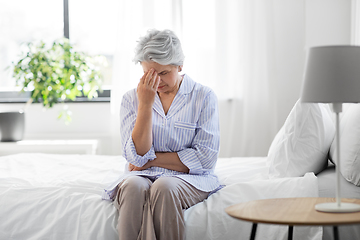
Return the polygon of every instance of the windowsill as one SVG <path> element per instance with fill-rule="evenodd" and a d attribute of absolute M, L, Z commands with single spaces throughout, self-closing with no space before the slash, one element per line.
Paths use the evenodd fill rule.
<path fill-rule="evenodd" d="M 26 92 L 8 91 L 0 91 L 0 103 L 4 104 L 5 103 L 26 103 L 30 98 L 30 92 Z M 102 92 L 98 92 L 98 97 L 96 98 L 89 99 L 86 97 L 77 97 L 74 101 L 70 100 L 65 100 L 65 103 L 84 103 L 105 102 L 110 102 L 110 100 L 111 90 L 103 90 Z"/>
<path fill-rule="evenodd" d="M 94 139 L 78 139 L 76 140 L 72 139 L 70 140 L 24 140 L 16 142 L 0 142 L 0 156 L 13 154 L 20 153 L 42 153 L 65 154 L 89 154 L 93 155 L 96 154 L 98 145 L 98 140 Z"/>

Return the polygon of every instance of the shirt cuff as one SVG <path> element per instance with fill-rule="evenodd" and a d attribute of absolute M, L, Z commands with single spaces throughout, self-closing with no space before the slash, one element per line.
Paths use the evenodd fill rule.
<path fill-rule="evenodd" d="M 150 160 L 150 161 L 155 159 L 156 157 L 155 153 L 154 148 L 152 145 L 150 149 L 145 155 L 142 156 L 137 154 L 135 146 L 131 137 L 130 138 L 125 147 L 124 152 L 124 156 L 127 161 L 132 164 L 138 167 L 142 167 L 144 165 Z"/>
<path fill-rule="evenodd" d="M 201 164 L 198 158 L 195 153 L 195 150 L 190 148 L 188 148 L 177 152 L 181 162 L 189 169 L 189 174 L 201 174 L 203 173 L 203 169 Z"/>

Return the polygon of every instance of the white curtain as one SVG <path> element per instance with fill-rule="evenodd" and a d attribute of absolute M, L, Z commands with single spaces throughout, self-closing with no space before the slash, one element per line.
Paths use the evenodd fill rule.
<path fill-rule="evenodd" d="M 351 5 L 352 12 L 351 13 L 351 44 L 356 45 L 360 45 L 360 1 L 358 0 L 352 0 Z"/>
<path fill-rule="evenodd" d="M 276 129 L 276 113 L 274 97 L 276 93 L 273 89 L 271 82 L 275 76 L 272 58 L 274 50 L 272 22 L 273 0 L 173 0 L 136 0 L 128 1 L 124 0 L 120 3 L 118 38 L 118 47 L 114 61 L 114 74 L 112 98 L 112 108 L 114 113 L 118 114 L 122 94 L 128 90 L 135 87 L 142 74 L 141 66 L 135 65 L 132 61 L 136 40 L 150 28 L 165 29 L 173 29 L 182 41 L 185 58 L 183 72 L 189 75 L 196 81 L 211 87 L 218 95 L 220 111 L 221 143 L 220 157 L 225 157 L 265 155 Z"/>

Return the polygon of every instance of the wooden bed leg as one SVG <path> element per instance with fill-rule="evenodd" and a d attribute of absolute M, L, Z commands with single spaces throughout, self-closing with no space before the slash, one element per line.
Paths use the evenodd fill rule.
<path fill-rule="evenodd" d="M 292 240 L 293 238 L 293 226 L 291 225 L 289 225 L 288 236 L 288 240 Z"/>
<path fill-rule="evenodd" d="M 253 223 L 252 228 L 250 239 L 251 240 L 255 240 L 256 231 L 257 227 L 257 223 Z"/>
<path fill-rule="evenodd" d="M 333 228 L 334 240 L 339 240 L 339 236 L 338 227 L 337 226 L 333 226 Z"/>

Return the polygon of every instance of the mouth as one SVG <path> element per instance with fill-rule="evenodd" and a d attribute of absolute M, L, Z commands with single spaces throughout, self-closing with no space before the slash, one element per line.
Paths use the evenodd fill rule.
<path fill-rule="evenodd" d="M 161 89 L 165 87 L 165 85 L 161 86 L 158 86 L 158 89 Z"/>

